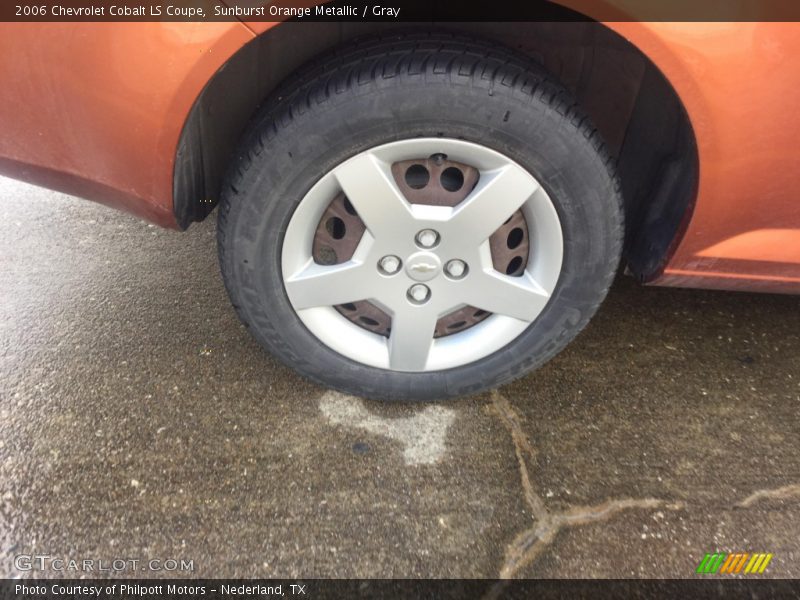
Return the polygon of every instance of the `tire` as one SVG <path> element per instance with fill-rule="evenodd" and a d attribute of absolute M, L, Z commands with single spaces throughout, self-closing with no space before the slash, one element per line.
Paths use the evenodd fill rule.
<path fill-rule="evenodd" d="M 218 220 L 219 257 L 225 284 L 237 313 L 261 345 L 283 362 L 315 382 L 353 395 L 386 400 L 431 400 L 476 393 L 517 379 L 552 358 L 583 329 L 605 296 L 620 259 L 623 225 L 621 196 L 610 159 L 597 132 L 565 89 L 540 66 L 490 42 L 443 34 L 414 34 L 366 39 L 338 51 L 303 70 L 274 94 L 253 120 L 224 185 Z M 500 325 L 513 323 L 502 312 L 462 332 L 429 346 L 441 350 L 457 339 L 491 339 L 491 343 L 464 346 L 465 357 L 480 357 L 461 364 L 442 350 L 439 354 L 443 368 L 394 368 L 376 365 L 358 342 L 348 346 L 341 336 L 318 332 L 288 293 L 298 283 L 287 278 L 287 261 L 295 260 L 288 250 L 294 220 L 312 212 L 299 209 L 332 173 L 345 182 L 339 169 L 383 148 L 397 148 L 438 139 L 452 148 L 474 148 L 480 157 L 500 156 L 532 177 L 554 208 L 560 228 L 560 262 L 547 299 L 535 317 L 502 346 L 483 356 L 481 352 L 502 340 Z M 448 265 L 411 264 L 416 258 L 398 255 L 405 269 L 392 282 L 436 269 L 436 280 L 429 285 L 453 285 L 444 274 Z M 320 323 L 334 323 L 335 316 L 331 309 L 319 309 Z M 527 259 L 554 262 L 557 250 Z M 388 343 L 389 365 L 406 363 L 394 361 L 391 336 Z M 489 272 L 470 265 L 470 277 Z M 504 293 L 499 292 L 486 302 L 503 302 Z M 431 365 L 434 349 L 426 359 L 406 358 Z M 552 227 L 538 232 L 545 238 L 556 233 Z M 374 339 L 350 328 L 358 340 Z M 541 243 L 529 229 L 530 244 Z M 436 250 L 422 252 L 431 261 Z M 526 213 L 526 224 L 539 219 Z M 337 294 L 346 286 L 330 286 Z"/>

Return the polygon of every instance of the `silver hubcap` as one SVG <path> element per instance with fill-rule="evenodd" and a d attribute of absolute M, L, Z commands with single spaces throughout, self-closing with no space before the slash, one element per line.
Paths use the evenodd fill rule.
<path fill-rule="evenodd" d="M 543 310 L 558 281 L 563 259 L 563 238 L 557 213 L 549 197 L 533 176 L 512 160 L 484 146 L 458 140 L 433 138 L 409 140 L 382 145 L 354 156 L 323 176 L 302 199 L 289 223 L 283 243 L 282 264 L 284 283 L 290 302 L 309 331 L 330 348 L 359 363 L 385 369 L 412 372 L 440 370 L 468 364 L 497 351 L 519 336 Z M 421 157 L 442 157 L 477 170 L 476 184 L 456 206 L 410 203 L 392 174 L 393 167 Z M 333 200 L 343 194 L 362 223 L 352 256 L 339 264 L 322 264 L 311 255 L 319 223 Z M 498 249 L 493 234 L 518 212 L 523 215 L 529 245 L 523 266 L 511 275 L 496 268 L 491 254 Z M 362 303 L 391 318 L 388 336 L 377 334 L 345 318 L 335 307 Z M 436 338 L 437 323 L 447 315 L 459 314 L 466 309 L 482 316 L 480 321 L 452 335 Z"/>

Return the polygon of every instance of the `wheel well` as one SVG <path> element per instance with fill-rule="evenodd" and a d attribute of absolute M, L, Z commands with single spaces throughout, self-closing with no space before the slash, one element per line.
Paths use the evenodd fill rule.
<path fill-rule="evenodd" d="M 600 23 L 590 21 L 555 23 L 438 23 L 435 29 L 456 31 L 489 39 L 517 50 L 543 65 L 571 90 L 601 133 L 617 163 L 626 209 L 626 238 L 624 256 L 629 270 L 642 281 L 659 275 L 693 208 L 698 172 L 698 160 L 693 130 L 679 97 L 655 65 L 634 46 Z M 285 78 L 316 56 L 357 37 L 368 34 L 395 32 L 397 25 L 379 23 L 305 23 L 287 22 L 275 27 L 242 48 L 211 79 L 197 99 L 184 126 L 176 155 L 174 178 L 174 209 L 177 222 L 183 227 L 205 218 L 217 203 L 225 173 L 250 117 Z M 410 25 L 402 29 L 431 29 L 431 24 Z"/>

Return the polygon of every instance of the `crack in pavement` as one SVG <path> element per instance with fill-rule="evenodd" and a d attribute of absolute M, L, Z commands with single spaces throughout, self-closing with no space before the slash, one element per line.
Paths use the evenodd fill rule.
<path fill-rule="evenodd" d="M 506 548 L 499 574 L 499 579 L 506 580 L 516 577 L 520 571 L 534 563 L 550 546 L 563 529 L 607 521 L 627 510 L 682 510 L 686 508 L 686 502 L 648 497 L 611 499 L 593 506 L 575 506 L 559 512 L 550 511 L 535 486 L 531 469 L 537 458 L 537 452 L 524 431 L 520 417 L 507 398 L 493 390 L 488 407 L 498 418 L 511 437 L 517 462 L 524 499 L 531 515 L 532 525 L 516 535 Z M 439 406 L 428 406 L 410 418 L 385 418 L 371 413 L 360 399 L 331 391 L 324 394 L 319 401 L 320 411 L 334 424 L 358 428 L 400 442 L 403 446 L 403 456 L 407 465 L 434 464 L 441 460 L 446 451 L 446 438 L 456 414 L 455 410 Z M 764 499 L 781 499 L 800 496 L 800 483 L 777 488 L 758 490 L 735 505 L 746 508 Z M 500 582 L 492 587 L 484 598 L 498 598 L 506 584 Z"/>
<path fill-rule="evenodd" d="M 511 579 L 523 568 L 533 563 L 551 543 L 562 529 L 610 519 L 619 512 L 631 509 L 641 509 L 664 508 L 670 510 L 679 510 L 685 508 L 684 502 L 675 502 L 654 498 L 645 498 L 639 499 L 627 498 L 612 500 L 593 506 L 575 507 L 561 513 L 552 513 L 548 511 L 543 500 L 536 492 L 532 483 L 528 464 L 536 459 L 536 452 L 522 429 L 518 415 L 504 396 L 494 389 L 492 393 L 491 407 L 509 432 L 513 442 L 519 467 L 521 482 L 526 502 L 529 506 L 534 525 L 518 534 L 507 548 L 504 561 L 499 573 L 499 579 Z M 487 597 L 496 597 L 501 588 L 495 588 Z"/>
<path fill-rule="evenodd" d="M 764 489 L 756 491 L 743 500 L 736 504 L 737 507 L 749 507 L 758 502 L 765 499 L 783 499 L 790 498 L 794 496 L 800 496 L 800 484 L 793 484 L 774 489 Z"/>

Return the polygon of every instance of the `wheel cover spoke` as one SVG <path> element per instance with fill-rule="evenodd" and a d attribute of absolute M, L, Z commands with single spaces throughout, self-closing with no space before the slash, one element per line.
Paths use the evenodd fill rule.
<path fill-rule="evenodd" d="M 451 220 L 452 228 L 458 231 L 463 238 L 476 243 L 480 243 L 487 239 L 518 209 L 526 202 L 539 187 L 538 183 L 527 173 L 516 165 L 511 164 L 483 177 L 476 188 L 457 209 Z"/>
<path fill-rule="evenodd" d="M 334 174 L 340 186 L 370 231 L 377 237 L 388 235 L 401 223 L 409 221 L 411 217 L 410 207 L 395 183 L 389 166 L 373 154 L 367 152 L 354 157 L 335 169 Z"/>
<path fill-rule="evenodd" d="M 332 306 L 367 299 L 374 293 L 375 284 L 369 276 L 369 270 L 360 262 L 350 261 L 341 265 L 325 266 L 312 263 L 300 272 L 285 281 L 286 289 L 292 303 L 297 310 L 323 306 Z"/>
<path fill-rule="evenodd" d="M 389 367 L 395 370 L 408 371 L 421 371 L 425 369 L 430 351 L 433 344 L 433 339 L 437 316 L 428 309 L 415 307 L 403 310 L 393 315 L 391 334 L 389 340 Z"/>
<path fill-rule="evenodd" d="M 504 315 L 528 322 L 533 321 L 540 313 L 549 299 L 549 293 L 527 273 L 520 277 L 513 277 L 488 270 L 471 289 L 465 295 L 465 301 L 473 306 L 491 313 Z"/>

